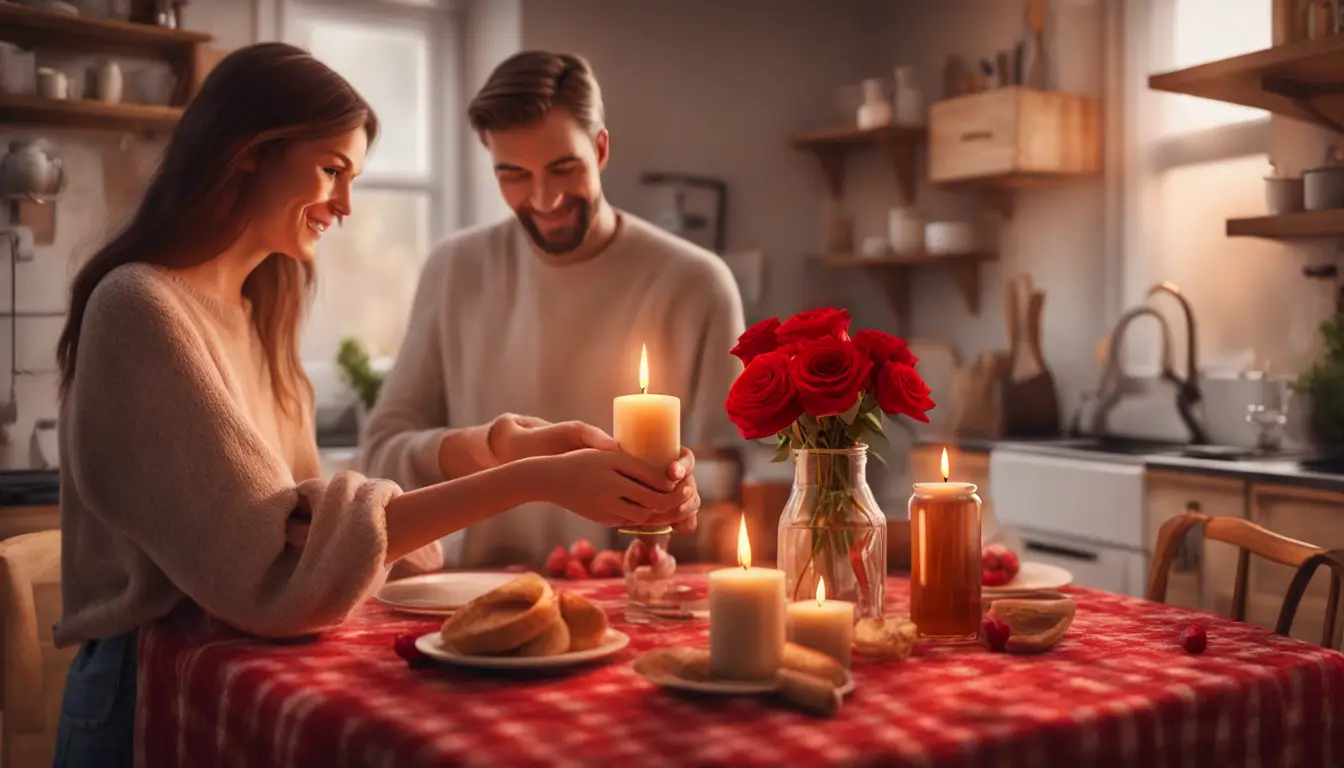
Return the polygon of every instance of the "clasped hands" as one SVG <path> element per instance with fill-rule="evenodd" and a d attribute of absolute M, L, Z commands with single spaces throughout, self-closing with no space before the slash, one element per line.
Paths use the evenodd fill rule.
<path fill-rule="evenodd" d="M 542 459 L 538 464 L 542 483 L 555 504 L 608 526 L 635 525 L 671 525 L 677 532 L 689 533 L 696 529 L 700 498 L 693 474 L 695 456 L 684 446 L 679 457 L 662 471 L 620 450 L 616 441 L 603 430 L 580 421 L 553 423 L 534 417 L 506 413 L 493 421 L 488 438 L 490 450 L 501 464 L 527 459 Z"/>

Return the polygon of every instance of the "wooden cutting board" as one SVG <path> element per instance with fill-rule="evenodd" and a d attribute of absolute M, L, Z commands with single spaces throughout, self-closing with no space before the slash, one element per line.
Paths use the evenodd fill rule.
<path fill-rule="evenodd" d="M 928 434 L 944 435 L 951 434 L 953 426 L 952 390 L 955 378 L 961 366 L 960 356 L 956 346 L 943 341 L 928 339 L 911 339 L 907 342 L 911 352 L 918 358 L 917 370 L 930 389 L 936 407 L 927 413 L 931 423 L 917 425 L 917 431 Z"/>
<path fill-rule="evenodd" d="M 1009 437 L 1051 437 L 1060 434 L 1059 401 L 1055 382 L 1044 361 L 1041 346 L 1041 333 L 1044 293 L 1036 290 L 1028 273 L 1019 273 L 1005 284 L 1005 306 L 1009 345 L 1007 372 L 1002 385 L 1002 402 L 1005 435 Z"/>

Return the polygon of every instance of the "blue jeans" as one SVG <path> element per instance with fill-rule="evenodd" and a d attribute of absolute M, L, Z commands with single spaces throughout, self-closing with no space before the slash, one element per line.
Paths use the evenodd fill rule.
<path fill-rule="evenodd" d="M 108 639 L 88 641 L 82 644 L 69 669 L 59 718 L 54 768 L 120 768 L 132 766 L 137 674 L 137 632 L 132 632 Z"/>

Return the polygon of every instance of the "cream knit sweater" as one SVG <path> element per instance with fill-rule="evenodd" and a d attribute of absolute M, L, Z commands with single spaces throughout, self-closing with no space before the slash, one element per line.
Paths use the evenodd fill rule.
<path fill-rule="evenodd" d="M 84 317 L 75 376 L 60 413 L 63 616 L 54 631 L 59 646 L 122 634 L 165 615 L 180 601 L 188 598 L 216 617 L 243 630 L 263 636 L 298 636 L 335 625 L 387 577 L 384 506 L 401 491 L 396 484 L 345 471 L 326 481 L 320 475 L 310 402 L 299 419 L 281 412 L 271 387 L 265 357 L 247 309 L 221 303 L 164 269 L 132 263 L 114 270 L 95 288 Z M 301 506 L 312 516 L 307 545 L 300 549 L 285 544 L 286 520 Z M 412 556 L 431 568 L 442 560 L 436 544 Z"/>

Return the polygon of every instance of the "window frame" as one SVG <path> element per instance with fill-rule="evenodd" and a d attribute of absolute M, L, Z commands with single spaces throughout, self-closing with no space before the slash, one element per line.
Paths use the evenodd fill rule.
<path fill-rule="evenodd" d="M 460 29 L 457 0 L 439 0 L 430 6 L 415 6 L 392 0 L 279 0 L 276 4 L 276 38 L 292 42 L 295 9 L 341 21 L 349 21 L 382 26 L 403 26 L 409 23 L 423 25 L 429 32 L 427 84 L 428 96 L 428 173 L 420 178 L 391 174 L 364 173 L 356 183 L 357 187 L 370 190 L 424 193 L 429 199 L 428 239 L 431 245 L 440 241 L 458 226 L 461 190 L 457 186 L 451 168 L 458 158 L 456 150 L 462 136 L 454 106 L 460 102 Z"/>

